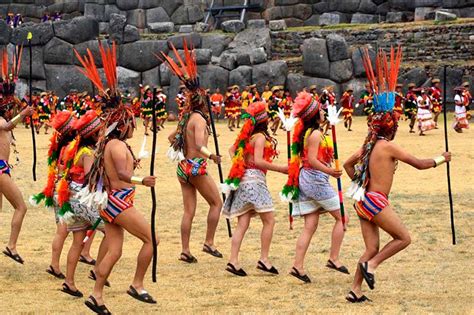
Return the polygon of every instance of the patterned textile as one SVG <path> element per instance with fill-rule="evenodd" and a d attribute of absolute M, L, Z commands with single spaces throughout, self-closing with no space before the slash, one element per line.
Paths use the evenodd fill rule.
<path fill-rule="evenodd" d="M 379 213 L 390 204 L 387 197 L 384 193 L 378 192 L 366 192 L 364 200 L 362 200 L 354 204 L 354 207 L 357 213 L 360 218 L 365 220 L 372 221 L 375 215 Z"/>
<path fill-rule="evenodd" d="M 178 180 L 183 183 L 188 183 L 190 178 L 190 177 L 194 177 L 202 175 L 207 175 L 207 161 L 202 158 L 195 158 L 193 159 L 186 159 L 182 161 L 178 164 L 177 171 Z"/>
<path fill-rule="evenodd" d="M 455 121 L 453 125 L 454 130 L 455 129 L 468 129 L 469 127 L 469 122 L 467 118 L 467 111 L 465 106 L 455 106 Z"/>
<path fill-rule="evenodd" d="M 298 200 L 293 202 L 293 216 L 303 216 L 318 211 L 334 211 L 339 210 L 339 199 L 337 194 L 330 184 L 329 181 L 329 175 L 320 171 L 310 168 L 303 168 L 300 170 L 299 181 L 300 196 Z"/>
<path fill-rule="evenodd" d="M 79 202 L 80 201 L 74 197 L 82 188 L 82 184 L 77 183 L 73 181 L 70 184 L 70 189 L 71 195 L 70 202 L 74 215 L 70 223 L 68 222 L 67 228 L 69 232 L 82 231 L 86 230 L 92 227 L 97 220 L 101 218 L 97 209 L 91 208 Z M 104 225 L 102 222 L 97 229 L 103 231 L 104 229 Z"/>
<path fill-rule="evenodd" d="M 129 208 L 133 207 L 133 203 L 135 194 L 135 189 L 134 187 L 128 188 L 117 190 L 113 190 L 109 193 L 108 198 L 108 203 L 106 209 L 101 209 L 100 214 L 101 218 L 105 221 L 109 223 L 113 223 L 117 216 Z"/>
<path fill-rule="evenodd" d="M 0 175 L 5 174 L 10 176 L 11 172 L 10 166 L 9 166 L 8 162 L 4 160 L 0 160 Z"/>
<path fill-rule="evenodd" d="M 222 211 L 222 215 L 227 218 L 232 218 L 240 216 L 250 211 L 254 211 L 257 213 L 273 212 L 273 201 L 267 186 L 265 174 L 261 170 L 253 169 L 246 169 L 243 177 L 237 190 L 231 192 L 225 203 Z"/>

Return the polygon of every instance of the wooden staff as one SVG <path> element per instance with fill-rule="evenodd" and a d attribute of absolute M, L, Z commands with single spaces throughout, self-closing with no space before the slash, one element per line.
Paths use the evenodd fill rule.
<path fill-rule="evenodd" d="M 454 215 L 453 200 L 451 187 L 450 172 L 450 162 L 446 163 L 447 175 L 448 191 L 450 210 L 451 231 L 452 233 L 452 245 L 456 245 L 455 225 L 454 220 Z M 447 84 L 447 77 L 446 70 L 447 66 L 445 64 L 444 68 L 443 97 L 443 107 L 444 125 L 445 147 L 445 152 L 449 152 L 448 138 L 447 123 L 447 108 L 446 104 Z"/>
<path fill-rule="evenodd" d="M 287 131 L 287 149 L 288 165 L 290 165 L 291 155 L 291 131 Z M 294 220 L 292 215 L 293 211 L 293 205 L 291 201 L 288 203 L 289 211 L 289 226 L 290 230 L 293 230 L 293 222 Z"/>
<path fill-rule="evenodd" d="M 345 213 L 343 199 L 342 182 L 341 178 L 337 178 L 338 193 L 340 206 L 340 210 L 341 218 L 344 229 L 345 231 L 345 220 L 346 222 Z M 331 126 L 332 136 L 333 140 L 334 152 L 335 167 L 338 172 L 341 168 L 340 167 L 340 162 L 338 156 L 337 141 L 336 132 L 336 128 L 335 124 Z"/>
<path fill-rule="evenodd" d="M 32 38 L 32 34 L 30 31 L 27 36 L 28 43 L 29 49 L 29 54 L 30 58 L 29 63 L 29 98 L 30 106 L 33 106 L 32 97 L 32 57 L 33 59 L 32 52 L 32 46 L 31 42 Z M 31 116 L 30 120 L 30 124 L 32 137 L 33 149 L 33 163 L 32 170 L 33 180 L 36 181 L 36 159 L 37 161 L 36 145 L 35 130 L 33 120 Z"/>
<path fill-rule="evenodd" d="M 212 110 L 209 97 L 207 99 L 207 105 L 209 113 L 211 128 L 213 136 L 216 153 L 217 156 L 220 156 L 219 148 L 216 129 L 214 121 L 212 114 Z M 225 183 L 224 182 L 223 173 L 221 164 L 217 164 L 218 168 L 219 178 L 221 184 Z M 231 228 L 230 221 L 227 217 L 226 220 L 229 239 L 230 238 L 232 237 L 232 232 Z M 222 193 L 222 197 L 224 202 L 225 202 L 226 198 L 224 193 Z"/>
<path fill-rule="evenodd" d="M 156 284 L 156 278 L 157 260 L 158 256 L 157 251 L 157 241 L 155 228 L 156 208 L 156 194 L 155 187 L 151 187 L 152 208 L 151 215 L 151 230 L 153 249 L 152 274 L 152 281 Z M 157 135 L 156 112 L 156 88 L 153 89 L 152 112 L 152 116 L 153 120 L 152 124 L 153 128 L 152 149 L 150 167 L 150 176 L 154 176 L 154 169 L 156 150 Z"/>

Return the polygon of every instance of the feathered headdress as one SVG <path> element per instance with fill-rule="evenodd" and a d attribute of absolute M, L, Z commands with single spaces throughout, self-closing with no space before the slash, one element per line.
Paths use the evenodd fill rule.
<path fill-rule="evenodd" d="M 402 58 L 402 50 L 400 45 L 396 50 L 391 46 L 390 55 L 390 60 L 382 49 L 378 51 L 375 62 L 375 72 L 374 72 L 367 48 L 364 50 L 363 61 L 370 86 L 374 92 L 374 97 L 373 101 L 374 107 L 374 113 L 369 116 L 369 133 L 364 143 L 362 153 L 357 164 L 355 166 L 355 172 L 351 187 L 348 190 L 347 195 L 358 201 L 363 200 L 365 195 L 365 188 L 369 182 L 368 171 L 369 161 L 371 153 L 377 141 L 381 137 L 385 138 L 388 135 L 394 135 L 398 126 L 398 122 L 399 114 L 392 111 L 395 104 L 396 89 L 399 71 Z"/>
<path fill-rule="evenodd" d="M 291 157 L 288 172 L 288 179 L 279 196 L 284 200 L 289 202 L 293 200 L 297 200 L 299 196 L 299 176 L 301 161 L 301 156 L 304 146 L 304 141 L 302 144 L 302 137 L 304 130 L 304 123 L 313 119 L 319 113 L 320 105 L 316 99 L 314 98 L 312 94 L 305 92 L 300 92 L 294 100 L 292 114 L 296 118 L 298 118 L 294 126 L 294 130 L 292 138 L 291 149 Z"/>
<path fill-rule="evenodd" d="M 265 102 L 258 102 L 250 104 L 246 111 L 241 117 L 246 120 L 233 146 L 235 151 L 232 161 L 232 165 L 228 177 L 221 186 L 223 193 L 228 194 L 232 191 L 238 188 L 245 171 L 245 154 L 251 152 L 252 148 L 250 147 L 249 142 L 255 128 L 259 124 L 266 123 L 269 119 L 267 111 L 267 106 Z"/>
<path fill-rule="evenodd" d="M 176 61 L 168 55 L 162 52 L 156 57 L 167 65 L 172 73 L 178 77 L 183 85 L 187 88 L 186 101 L 173 143 L 171 145 L 167 155 L 173 161 L 180 161 L 184 159 L 184 133 L 190 115 L 192 111 L 198 110 L 205 114 L 209 114 L 207 105 L 208 97 L 206 90 L 201 87 L 198 75 L 198 71 L 195 52 L 192 46 L 188 46 L 186 39 L 183 39 L 184 55 L 183 59 L 173 44 L 170 44 L 172 50 Z"/>
<path fill-rule="evenodd" d="M 19 101 L 16 100 L 14 95 L 15 91 L 16 81 L 17 81 L 21 65 L 23 46 L 16 46 L 14 55 L 11 63 L 12 65 L 11 70 L 9 67 L 10 62 L 9 57 L 8 50 L 4 48 L 1 52 L 2 58 L 2 69 L 1 78 L 2 80 L 0 88 L 0 94 L 2 94 L 2 98 L 0 100 L 0 106 L 5 106 L 14 103 L 19 104 Z"/>
<path fill-rule="evenodd" d="M 84 68 L 78 67 L 78 70 L 83 74 L 96 86 L 98 90 L 105 98 L 105 106 L 108 108 L 112 108 L 120 105 L 121 96 L 118 90 L 117 68 L 117 63 L 116 46 L 115 42 L 112 42 L 112 46 L 104 47 L 99 40 L 98 45 L 106 80 L 106 85 L 102 82 L 92 53 L 88 47 L 86 55 L 82 57 L 75 48 L 74 51 L 77 58 L 83 67 Z"/>
<path fill-rule="evenodd" d="M 56 189 L 56 183 L 58 172 L 58 159 L 59 159 L 62 147 L 68 145 L 68 143 L 64 143 L 60 148 L 60 141 L 72 133 L 75 120 L 73 113 L 69 111 L 60 111 L 55 116 L 51 124 L 51 125 L 55 131 L 51 137 L 48 155 L 48 171 L 47 182 L 41 193 L 34 195 L 30 197 L 30 203 L 34 206 L 38 206 L 43 200 L 46 207 L 51 208 L 54 206 L 54 193 Z"/>

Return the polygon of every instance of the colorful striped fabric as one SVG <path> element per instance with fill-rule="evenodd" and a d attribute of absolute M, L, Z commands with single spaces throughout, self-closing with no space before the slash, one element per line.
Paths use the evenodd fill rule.
<path fill-rule="evenodd" d="M 202 175 L 207 175 L 207 161 L 202 158 L 195 158 L 191 159 L 187 159 L 182 161 L 178 164 L 177 172 L 178 180 L 184 183 L 188 183 L 190 177 L 194 177 Z"/>
<path fill-rule="evenodd" d="M 100 215 L 106 222 L 113 223 L 117 216 L 129 208 L 133 207 L 133 203 L 135 194 L 135 188 L 134 187 L 118 190 L 113 190 L 109 193 L 108 198 L 108 203 L 106 208 L 100 210 Z"/>
<path fill-rule="evenodd" d="M 354 207 L 359 217 L 366 220 L 371 221 L 373 220 L 374 216 L 381 212 L 384 208 L 390 205 L 388 198 L 384 193 L 378 192 L 366 192 L 364 200 L 362 200 L 354 204 Z"/>
<path fill-rule="evenodd" d="M 0 175 L 4 174 L 9 175 L 10 175 L 11 169 L 10 171 L 10 167 L 7 161 L 3 160 L 0 160 Z"/>

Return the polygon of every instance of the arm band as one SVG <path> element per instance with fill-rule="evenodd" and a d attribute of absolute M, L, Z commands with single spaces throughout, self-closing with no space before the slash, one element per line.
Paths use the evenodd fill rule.
<path fill-rule="evenodd" d="M 12 124 L 16 126 L 22 119 L 22 116 L 19 114 L 15 116 L 11 121 Z"/>
<path fill-rule="evenodd" d="M 444 156 L 439 156 L 433 159 L 435 163 L 434 167 L 436 167 L 446 162 L 446 160 Z"/>
<path fill-rule="evenodd" d="M 135 176 L 132 176 L 130 180 L 130 181 L 132 184 L 143 185 L 143 178 Z"/>
<path fill-rule="evenodd" d="M 208 158 L 210 158 L 212 154 L 207 147 L 203 146 L 202 146 L 200 150 L 201 153 Z"/>

